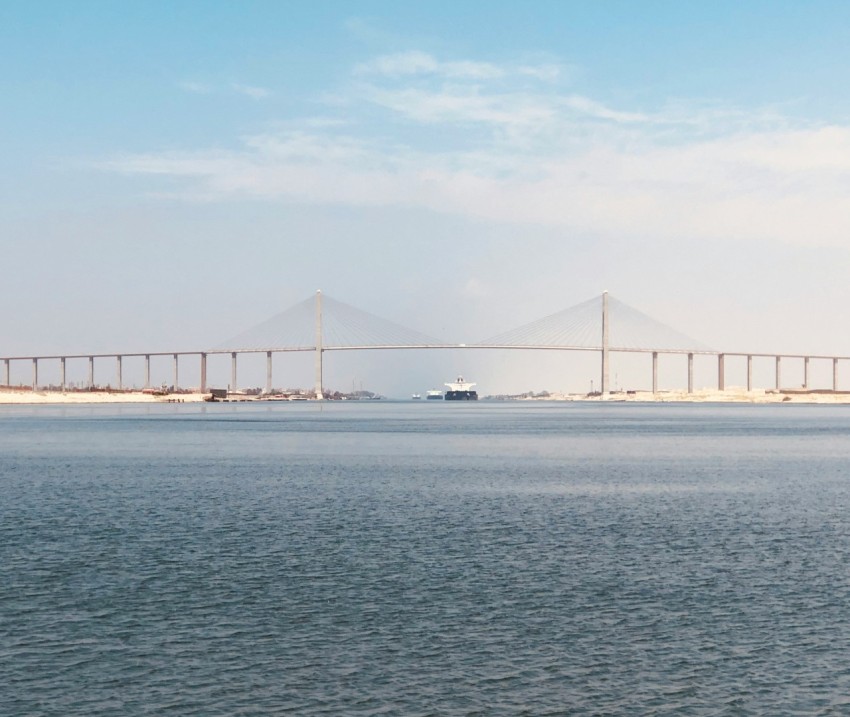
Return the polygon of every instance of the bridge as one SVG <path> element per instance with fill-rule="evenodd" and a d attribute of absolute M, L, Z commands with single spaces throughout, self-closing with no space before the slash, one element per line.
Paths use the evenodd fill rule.
<path fill-rule="evenodd" d="M 318 291 L 315 295 L 236 336 L 211 348 L 193 351 L 153 351 L 2 357 L 4 385 L 10 386 L 12 362 L 30 362 L 32 369 L 32 390 L 39 389 L 39 367 L 48 361 L 59 362 L 60 389 L 66 389 L 67 361 L 86 361 L 88 365 L 88 387 L 95 387 L 95 361 L 115 361 L 115 386 L 123 388 L 123 362 L 129 358 L 144 358 L 144 387 L 151 388 L 151 357 L 169 357 L 173 363 L 173 386 L 179 387 L 179 360 L 191 357 L 199 361 L 200 374 L 199 391 L 207 392 L 207 360 L 212 355 L 231 355 L 231 389 L 238 386 L 238 357 L 245 354 L 266 354 L 266 391 L 272 388 L 272 357 L 276 353 L 313 352 L 315 365 L 315 396 L 323 398 L 323 359 L 327 352 L 339 351 L 440 349 L 487 350 L 529 350 L 597 352 L 600 357 L 600 391 L 603 396 L 611 393 L 610 370 L 611 355 L 615 353 L 651 354 L 652 391 L 657 394 L 659 355 L 681 355 L 687 357 L 687 391 L 694 393 L 694 356 L 701 355 L 714 357 L 717 362 L 717 389 L 726 390 L 726 360 L 735 357 L 746 359 L 746 389 L 753 390 L 753 358 L 770 358 L 775 364 L 775 389 L 780 390 L 783 358 L 802 361 L 804 389 L 809 387 L 810 365 L 812 361 L 832 362 L 832 391 L 838 391 L 838 369 L 840 361 L 850 361 L 850 356 L 799 354 L 776 354 L 717 350 L 703 344 L 612 297 L 607 292 L 575 306 L 477 342 L 450 342 L 415 331 L 327 296 Z"/>

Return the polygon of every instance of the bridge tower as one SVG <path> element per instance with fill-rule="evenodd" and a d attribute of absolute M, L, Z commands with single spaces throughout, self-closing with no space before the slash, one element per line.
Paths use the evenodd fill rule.
<path fill-rule="evenodd" d="M 321 290 L 317 290 L 316 295 L 316 314 L 315 363 L 315 391 L 317 400 L 323 400 L 323 371 L 322 360 L 323 348 L 322 315 L 322 294 Z"/>
<path fill-rule="evenodd" d="M 604 397 L 610 393 L 609 378 L 609 332 L 610 328 L 609 317 L 608 290 L 604 290 L 602 296 L 602 347 L 601 386 L 601 392 Z"/>

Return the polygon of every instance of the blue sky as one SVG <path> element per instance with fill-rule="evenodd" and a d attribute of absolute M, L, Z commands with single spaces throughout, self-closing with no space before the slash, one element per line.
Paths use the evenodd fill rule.
<path fill-rule="evenodd" d="M 585 300 L 603 289 L 712 345 L 735 350 L 850 352 L 850 335 L 841 328 L 850 296 L 850 95 L 845 91 L 850 54 L 850 5 L 839 2 L 558 2 L 353 2 L 5 3 L 0 6 L 0 253 L 14 270 L 0 288 L 8 316 L 0 333 L 0 354 L 209 347 L 321 288 L 335 297 L 429 333 L 482 337 Z M 453 373 L 456 359 L 439 357 L 373 371 L 367 362 L 336 365 L 341 386 L 360 375 L 386 393 Z M 584 366 L 571 378 L 512 357 L 509 365 L 468 365 L 496 390 L 584 387 Z"/>

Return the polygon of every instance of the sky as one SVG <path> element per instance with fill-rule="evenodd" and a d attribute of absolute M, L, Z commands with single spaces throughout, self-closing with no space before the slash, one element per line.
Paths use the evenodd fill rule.
<path fill-rule="evenodd" d="M 850 355 L 850 99 L 845 80 L 850 61 L 850 4 L 843 2 L 514 2 L 459 0 L 448 2 L 90 2 L 0 3 L 0 303 L 0 355 L 206 349 L 321 291 L 336 299 L 424 333 L 470 343 L 580 303 L 603 291 L 718 350 Z M 464 372 L 484 393 L 586 389 L 599 372 L 596 357 L 460 352 L 369 354 L 326 357 L 326 386 L 401 395 L 436 387 Z M 308 361 L 278 357 L 275 383 L 310 386 L 313 373 Z M 651 377 L 644 363 L 620 359 L 614 370 L 622 387 L 645 387 Z M 264 383 L 265 365 L 247 360 L 240 376 L 248 386 Z M 684 367 L 663 362 L 661 384 L 682 386 Z M 211 366 L 214 383 L 227 383 L 230 363 Z M 710 384 L 717 367 L 700 364 L 697 383 Z M 786 381 L 799 381 L 797 366 L 788 361 Z M 30 369 L 22 364 L 13 370 L 26 383 Z M 740 384 L 740 365 L 727 369 Z"/>

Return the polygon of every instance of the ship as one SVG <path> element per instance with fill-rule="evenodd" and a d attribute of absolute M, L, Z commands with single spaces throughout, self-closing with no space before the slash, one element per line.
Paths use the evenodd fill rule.
<path fill-rule="evenodd" d="M 462 376 L 458 376 L 456 382 L 444 384 L 450 389 L 445 393 L 445 400 L 464 401 L 471 401 L 478 400 L 478 396 L 476 391 L 471 388 L 477 384 L 465 381 Z"/>
<path fill-rule="evenodd" d="M 440 390 L 428 390 L 426 396 L 426 400 L 443 400 L 443 392 Z"/>
<path fill-rule="evenodd" d="M 417 400 L 421 399 L 421 395 L 418 393 L 413 393 L 412 396 L 412 400 Z"/>

